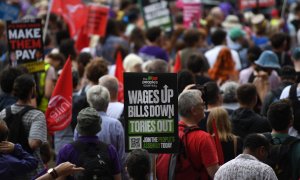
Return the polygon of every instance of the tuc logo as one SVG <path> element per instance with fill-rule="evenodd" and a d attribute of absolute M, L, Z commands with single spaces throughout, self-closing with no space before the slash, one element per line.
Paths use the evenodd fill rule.
<path fill-rule="evenodd" d="M 60 95 L 55 95 L 57 96 L 52 97 L 48 105 L 48 109 L 50 110 L 50 118 L 56 122 L 56 123 L 61 122 L 61 124 L 63 124 L 62 121 L 67 122 L 65 121 L 70 121 L 72 116 L 72 102 L 64 97 Z"/>

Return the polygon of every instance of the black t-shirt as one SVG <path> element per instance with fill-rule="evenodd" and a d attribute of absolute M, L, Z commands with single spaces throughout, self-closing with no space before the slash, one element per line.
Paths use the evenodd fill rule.
<path fill-rule="evenodd" d="M 196 84 L 203 85 L 207 82 L 213 81 L 208 77 L 204 76 L 197 75 L 196 74 L 195 79 Z"/>
<path fill-rule="evenodd" d="M 226 141 L 221 141 L 222 148 L 224 159 L 224 163 L 225 163 L 233 159 L 238 155 L 242 153 L 243 145 L 242 139 L 236 136 L 237 140 L 236 151 L 236 156 L 235 154 L 234 145 L 234 141 L 232 140 L 225 142 Z"/>

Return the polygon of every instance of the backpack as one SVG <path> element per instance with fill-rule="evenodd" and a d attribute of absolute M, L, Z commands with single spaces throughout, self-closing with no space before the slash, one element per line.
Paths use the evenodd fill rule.
<path fill-rule="evenodd" d="M 17 113 L 16 114 L 12 114 L 11 106 L 10 106 L 6 108 L 5 109 L 6 113 L 6 117 L 4 119 L 9 129 L 8 141 L 22 145 L 23 149 L 30 153 L 33 153 L 33 151 L 30 147 L 28 141 L 29 132 L 26 132 L 22 121 L 23 116 L 29 111 L 35 108 L 31 107 L 32 106 L 24 106 L 24 108 Z"/>
<path fill-rule="evenodd" d="M 178 153 L 170 154 L 159 154 L 156 160 L 156 168 L 161 170 L 159 171 L 164 171 L 161 169 L 165 169 L 167 165 L 168 169 L 163 173 L 167 173 L 168 180 L 172 180 L 176 179 L 175 176 L 175 172 L 183 172 L 186 168 L 190 168 L 191 167 L 196 171 L 198 170 L 197 169 L 186 152 L 187 152 L 186 146 L 185 146 L 187 139 L 188 134 L 192 132 L 202 130 L 198 127 L 190 127 L 182 125 L 178 125 L 184 127 L 184 131 L 183 132 L 179 131 L 179 151 Z"/>
<path fill-rule="evenodd" d="M 299 133 L 300 131 L 300 101 L 298 100 L 297 93 L 297 88 L 298 84 L 296 83 L 297 84 L 293 84 L 290 89 L 289 94 L 289 99 L 292 103 L 294 118 L 293 126 Z"/>
<path fill-rule="evenodd" d="M 112 170 L 113 168 L 108 149 L 108 145 L 102 142 L 97 142 L 97 144 L 93 143 L 86 143 L 78 141 L 76 141 L 70 144 L 79 152 L 79 157 L 77 166 L 82 167 L 85 169 L 82 173 L 78 173 L 75 175 L 75 179 L 78 180 L 85 180 L 89 179 L 94 180 L 112 180 L 113 178 Z"/>
<path fill-rule="evenodd" d="M 270 149 L 269 154 L 265 163 L 272 167 L 278 179 L 279 180 L 288 180 L 292 179 L 292 174 L 293 174 L 291 165 L 290 156 L 289 156 L 291 148 L 296 142 L 300 142 L 298 138 L 291 136 L 288 137 L 284 142 L 280 142 L 280 139 L 272 137 L 271 133 L 264 133 L 264 135 L 269 141 L 271 145 L 270 144 Z"/>

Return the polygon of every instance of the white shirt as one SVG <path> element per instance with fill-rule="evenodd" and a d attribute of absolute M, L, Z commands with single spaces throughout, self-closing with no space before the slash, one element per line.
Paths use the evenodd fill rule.
<path fill-rule="evenodd" d="M 253 156 L 248 154 L 240 154 L 239 156 L 221 166 L 214 176 L 214 180 L 277 180 L 276 174 L 275 173 L 271 167 L 261 162 Z"/>
<path fill-rule="evenodd" d="M 285 87 L 281 94 L 280 99 L 284 99 L 289 97 L 289 93 L 291 88 L 291 85 L 290 85 L 286 87 Z M 297 96 L 300 101 L 300 88 L 298 84 L 297 91 Z"/>
<path fill-rule="evenodd" d="M 218 55 L 222 48 L 227 47 L 223 45 L 218 45 L 220 46 L 216 46 L 210 50 L 205 53 L 205 57 L 206 57 L 211 68 L 212 68 L 216 61 Z M 234 50 L 230 49 L 231 53 L 233 59 L 235 63 L 235 68 L 236 70 L 240 70 L 241 68 L 241 64 L 240 59 L 238 53 Z"/>
<path fill-rule="evenodd" d="M 108 116 L 116 119 L 119 119 L 122 113 L 123 113 L 124 105 L 123 103 L 117 102 L 110 102 L 109 104 L 106 112 Z"/>

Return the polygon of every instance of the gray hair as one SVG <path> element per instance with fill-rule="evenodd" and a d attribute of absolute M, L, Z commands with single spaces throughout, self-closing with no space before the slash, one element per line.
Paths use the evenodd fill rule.
<path fill-rule="evenodd" d="M 240 85 L 236 82 L 232 81 L 227 81 L 229 82 L 225 82 L 220 88 L 220 90 L 222 90 L 224 94 L 223 95 L 223 101 L 224 103 L 228 103 L 237 102 L 237 89 L 239 86 Z"/>
<path fill-rule="evenodd" d="M 145 69 L 145 72 L 152 73 L 168 73 L 169 71 L 169 67 L 167 62 L 163 60 L 159 59 L 153 59 L 155 60 L 151 60 L 147 62 L 144 69 Z"/>
<path fill-rule="evenodd" d="M 188 119 L 191 115 L 191 109 L 199 104 L 203 102 L 202 97 L 201 99 L 202 94 L 199 90 L 195 90 L 191 89 L 193 90 L 186 90 L 181 93 L 178 98 L 178 108 L 179 114 L 183 117 L 187 117 Z"/>
<path fill-rule="evenodd" d="M 111 98 L 117 98 L 118 92 L 118 82 L 117 78 L 113 77 L 115 76 L 107 75 L 105 75 L 99 78 L 99 85 L 103 86 L 107 88 L 110 94 Z"/>
<path fill-rule="evenodd" d="M 106 111 L 109 103 L 110 102 L 110 98 L 109 91 L 103 86 L 99 85 L 95 85 L 88 89 L 87 94 L 87 100 L 90 106 L 90 107 L 94 108 L 98 111 Z"/>

